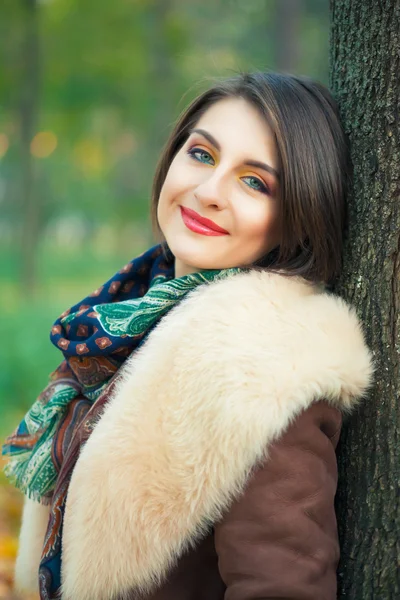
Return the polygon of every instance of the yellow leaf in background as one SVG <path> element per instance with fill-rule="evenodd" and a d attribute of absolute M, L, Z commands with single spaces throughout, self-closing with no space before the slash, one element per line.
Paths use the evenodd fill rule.
<path fill-rule="evenodd" d="M 0 537 L 0 558 L 5 559 L 3 558 L 10 559 L 15 559 L 17 555 L 18 543 L 17 539 L 9 535 L 5 535 Z"/>
<path fill-rule="evenodd" d="M 23 496 L 9 486 L 4 486 L 0 485 L 0 540 L 4 534 L 15 534 L 19 529 L 21 517 Z"/>
<path fill-rule="evenodd" d="M 5 509 L 7 514 L 9 518 L 14 519 L 15 519 L 19 518 L 21 514 L 21 510 L 22 506 L 20 501 L 16 502 L 15 498 L 10 498 L 10 499 L 6 505 Z"/>
<path fill-rule="evenodd" d="M 3 582 L 0 578 L 0 599 L 3 600 L 7 599 L 8 600 L 10 598 L 9 593 L 9 585 L 5 582 Z M 1 576 L 1 571 L 0 574 Z"/>

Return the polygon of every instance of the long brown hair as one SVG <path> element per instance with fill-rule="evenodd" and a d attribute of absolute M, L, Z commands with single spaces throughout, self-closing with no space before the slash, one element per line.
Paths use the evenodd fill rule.
<path fill-rule="evenodd" d="M 272 130 L 277 148 L 280 177 L 278 192 L 281 205 L 282 226 L 279 246 L 254 263 L 252 267 L 280 271 L 290 275 L 297 275 L 316 283 L 332 283 L 340 274 L 342 263 L 342 247 L 347 214 L 346 199 L 351 179 L 351 166 L 349 154 L 348 140 L 341 125 L 337 106 L 330 92 L 324 85 L 309 78 L 288 74 L 269 72 L 239 73 L 225 80 L 219 80 L 209 89 L 197 97 L 179 117 L 165 145 L 157 166 L 152 189 L 151 216 L 154 235 L 164 244 L 165 239 L 160 229 L 157 218 L 157 207 L 160 193 L 172 160 L 188 138 L 191 129 L 211 105 L 225 98 L 238 97 L 245 99 L 258 109 Z"/>

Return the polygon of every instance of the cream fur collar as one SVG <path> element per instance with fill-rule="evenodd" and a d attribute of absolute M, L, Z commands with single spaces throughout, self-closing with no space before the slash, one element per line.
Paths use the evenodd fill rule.
<path fill-rule="evenodd" d="M 132 590 L 147 591 L 160 582 L 185 549 L 196 542 L 222 514 L 241 491 L 252 468 L 265 457 L 269 444 L 281 434 L 300 412 L 317 399 L 324 398 L 348 412 L 365 393 L 371 381 L 373 366 L 356 313 L 341 299 L 318 290 L 301 279 L 253 271 L 200 287 L 192 292 L 161 321 L 133 360 L 125 362 L 122 381 L 82 451 L 72 476 L 66 507 L 63 540 L 62 596 L 64 600 L 110 600 L 127 596 Z"/>

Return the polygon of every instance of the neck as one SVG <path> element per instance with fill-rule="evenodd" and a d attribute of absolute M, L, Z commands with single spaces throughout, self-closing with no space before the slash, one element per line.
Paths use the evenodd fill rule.
<path fill-rule="evenodd" d="M 177 278 L 193 273 L 201 271 L 201 269 L 195 268 L 189 265 L 182 263 L 179 259 L 175 258 L 175 268 L 174 277 Z"/>

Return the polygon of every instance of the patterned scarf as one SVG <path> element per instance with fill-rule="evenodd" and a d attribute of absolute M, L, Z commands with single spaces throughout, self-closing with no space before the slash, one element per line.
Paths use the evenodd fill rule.
<path fill-rule="evenodd" d="M 101 287 L 61 315 L 53 325 L 50 336 L 52 343 L 62 350 L 65 359 L 51 375 L 51 381 L 34 403 L 12 435 L 6 439 L 2 449 L 2 455 L 9 455 L 10 459 L 4 470 L 9 479 L 25 494 L 43 504 L 51 504 L 56 482 L 65 455 L 74 433 L 90 409 L 101 396 L 122 364 L 145 340 L 157 322 L 189 292 L 198 286 L 241 271 L 241 269 L 207 270 L 174 279 L 174 258 L 171 252 L 160 244 L 153 247 L 129 263 Z"/>

